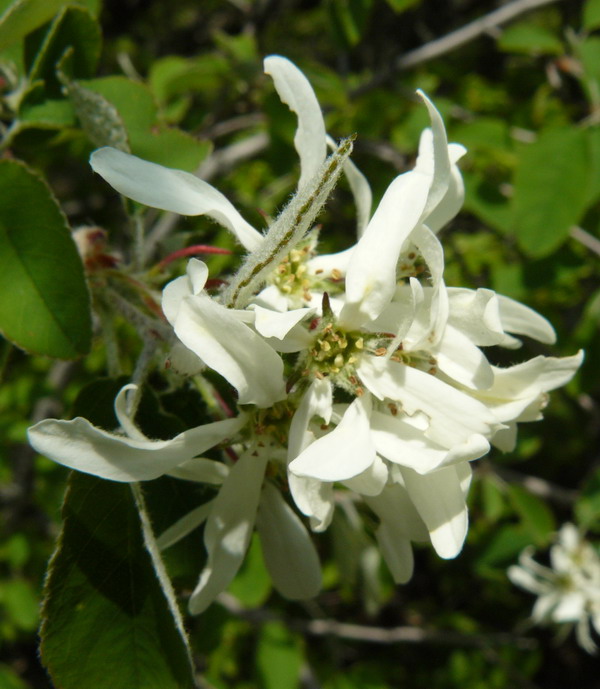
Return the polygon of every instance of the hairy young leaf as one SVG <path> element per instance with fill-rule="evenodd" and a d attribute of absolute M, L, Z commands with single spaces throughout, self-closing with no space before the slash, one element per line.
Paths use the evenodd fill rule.
<path fill-rule="evenodd" d="M 11 160 L 1 160 L 0 165 L 0 292 L 5 296 L 0 302 L 0 329 L 6 337 L 22 348 L 31 352 L 64 359 L 75 358 L 89 351 L 91 336 L 90 302 L 82 265 L 64 217 L 56 201 L 43 181 L 21 163 Z"/>

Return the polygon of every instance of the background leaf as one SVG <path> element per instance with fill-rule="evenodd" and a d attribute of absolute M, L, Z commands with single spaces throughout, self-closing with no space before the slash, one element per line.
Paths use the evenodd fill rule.
<path fill-rule="evenodd" d="M 522 149 L 514 178 L 514 223 L 513 230 L 520 246 L 529 256 L 540 257 L 548 254 L 560 246 L 568 235 L 570 227 L 578 223 L 584 211 L 589 194 L 588 190 L 590 165 L 585 131 L 573 128 L 544 130 L 535 142 Z"/>
<path fill-rule="evenodd" d="M 68 359 L 84 354 L 90 349 L 91 323 L 89 296 L 85 282 L 82 264 L 60 208 L 42 180 L 17 161 L 1 160 L 0 165 L 0 292 L 11 297 L 0 300 L 0 328 L 5 336 L 27 351 Z"/>

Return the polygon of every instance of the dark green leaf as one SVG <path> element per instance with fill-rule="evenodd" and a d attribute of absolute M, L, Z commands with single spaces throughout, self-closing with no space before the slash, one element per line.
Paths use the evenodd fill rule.
<path fill-rule="evenodd" d="M 63 510 L 64 524 L 57 549 L 52 559 L 46 584 L 42 631 L 42 658 L 56 686 L 66 689 L 191 689 L 194 685 L 184 642 L 178 632 L 143 542 L 140 523 L 129 486 L 77 473 L 72 473 Z"/>
<path fill-rule="evenodd" d="M 0 52 L 19 41 L 32 31 L 51 19 L 63 4 L 65 0 L 16 0 L 0 18 Z"/>
<path fill-rule="evenodd" d="M 0 328 L 6 337 L 25 350 L 60 358 L 74 358 L 89 351 L 91 336 L 91 321 L 89 296 L 80 259 L 61 210 L 44 182 L 19 162 L 3 159 L 0 163 L 0 292 L 5 296 L 0 301 Z"/>
<path fill-rule="evenodd" d="M 397 13 L 401 13 L 421 3 L 421 0 L 386 0 L 387 4 Z"/>
<path fill-rule="evenodd" d="M 95 72 L 101 48 L 101 33 L 98 23 L 86 9 L 79 7 L 66 7 L 55 19 L 47 32 L 43 42 L 32 66 L 29 77 L 31 81 L 44 80 L 48 92 L 56 96 L 61 94 L 61 88 L 56 71 L 61 60 L 68 50 L 71 54 L 69 62 L 72 69 L 71 77 L 77 79 L 91 77 Z"/>
<path fill-rule="evenodd" d="M 579 221 L 585 209 L 588 196 L 590 164 L 586 131 L 574 128 L 544 130 L 535 142 L 522 149 L 515 174 L 513 206 L 514 212 L 513 230 L 522 249 L 532 257 L 545 256 L 560 246 L 569 233 L 569 229 Z"/>
<path fill-rule="evenodd" d="M 372 0 L 329 0 L 328 5 L 333 26 L 343 42 L 350 46 L 354 46 L 359 43 L 366 28 L 372 4 Z"/>
<path fill-rule="evenodd" d="M 586 0 L 583 10 L 582 24 L 584 29 L 591 31 L 600 27 L 600 0 Z"/>

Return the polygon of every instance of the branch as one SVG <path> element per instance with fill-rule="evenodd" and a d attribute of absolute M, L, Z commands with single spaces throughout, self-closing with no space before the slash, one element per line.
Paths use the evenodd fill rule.
<path fill-rule="evenodd" d="M 583 229 L 577 226 L 573 226 L 569 231 L 570 236 L 600 257 L 600 240 Z"/>
<path fill-rule="evenodd" d="M 266 609 L 246 610 L 233 595 L 226 593 L 221 593 L 216 600 L 229 612 L 251 623 L 260 624 L 269 621 L 279 621 L 289 628 L 312 636 L 331 636 L 354 641 L 381 644 L 414 643 L 485 648 L 500 645 L 509 645 L 524 649 L 536 648 L 538 642 L 534 639 L 507 633 L 479 634 L 464 634 L 450 630 L 428 630 L 411 626 L 401 626 L 388 628 L 339 622 L 332 619 L 316 619 L 310 620 L 296 619 L 285 619 Z"/>
<path fill-rule="evenodd" d="M 544 499 L 549 500 L 561 505 L 571 507 L 577 499 L 579 494 L 576 490 L 564 488 L 538 477 L 527 475 L 506 467 L 501 467 L 486 460 L 485 465 L 486 469 L 490 470 L 504 481 L 521 485 L 525 488 L 532 494 Z"/>
<path fill-rule="evenodd" d="M 509 3 L 444 36 L 399 56 L 392 65 L 390 69 L 379 74 L 370 81 L 351 92 L 351 97 L 357 97 L 387 81 L 394 73 L 408 69 L 448 53 L 477 38 L 484 34 L 495 34 L 500 26 L 513 20 L 522 14 L 537 8 L 560 0 L 514 0 Z"/>

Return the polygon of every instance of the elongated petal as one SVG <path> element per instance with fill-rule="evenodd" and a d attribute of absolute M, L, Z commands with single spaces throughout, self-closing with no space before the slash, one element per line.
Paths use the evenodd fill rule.
<path fill-rule="evenodd" d="M 301 174 L 299 188 L 303 186 L 316 175 L 326 156 L 326 133 L 324 121 L 319 104 L 309 81 L 304 75 L 292 62 L 285 58 L 277 55 L 267 57 L 264 61 L 264 71 L 273 78 L 274 84 L 280 98 L 298 117 L 298 125 L 294 140 L 295 147 L 300 157 L 301 167 Z"/>
<path fill-rule="evenodd" d="M 450 182 L 450 174 L 451 166 L 447 138 L 443 121 L 440 114 L 430 100 L 422 91 L 418 89 L 417 94 L 421 97 L 428 110 L 431 123 L 431 147 L 420 145 L 418 158 L 415 170 L 423 171 L 431 177 L 429 192 L 426 206 L 424 210 L 422 219 L 425 223 L 427 216 L 435 209 L 445 196 Z M 428 137 L 427 130 L 421 140 Z"/>
<path fill-rule="evenodd" d="M 205 527 L 204 540 L 208 555 L 208 561 L 190 598 L 189 609 L 192 614 L 201 614 L 231 582 L 242 563 L 252 534 L 259 502 L 267 458 L 249 453 L 241 456 L 231 469 L 228 477 L 215 500 Z"/>
<path fill-rule="evenodd" d="M 238 391 L 240 404 L 255 404 L 260 407 L 267 407 L 286 397 L 283 375 L 283 362 L 277 353 L 256 333 L 249 327 L 240 321 L 232 312 L 206 296 L 196 296 L 184 300 L 179 308 L 173 327 L 181 342 L 198 356 L 211 368 L 219 373 Z"/>
<path fill-rule="evenodd" d="M 375 496 L 380 494 L 386 484 L 388 477 L 388 470 L 386 465 L 379 456 L 375 456 L 373 463 L 364 471 L 360 474 L 343 482 L 346 487 L 363 496 Z"/>
<path fill-rule="evenodd" d="M 461 173 L 455 163 L 467 151 L 463 146 L 456 144 L 449 144 L 449 153 L 451 164 L 450 176 L 448 188 L 445 194 L 436 207 L 429 212 L 425 221 L 426 225 L 435 233 L 436 233 L 455 217 L 462 207 L 464 200 L 465 193 L 464 184 Z"/>
<path fill-rule="evenodd" d="M 454 327 L 465 335 L 477 346 L 486 346 L 504 344 L 505 338 L 500 312 L 498 296 L 491 290 L 481 288 L 476 290 L 460 288 L 447 288 L 449 303 L 449 311 L 448 322 Z"/>
<path fill-rule="evenodd" d="M 556 340 L 556 334 L 551 324 L 539 314 L 532 309 L 514 300 L 502 295 L 497 295 L 502 325 L 506 332 L 517 334 L 526 335 L 546 344 L 553 344 Z"/>
<path fill-rule="evenodd" d="M 288 472 L 288 481 L 290 492 L 296 505 L 300 511 L 310 519 L 311 529 L 315 532 L 321 532 L 327 529 L 333 517 L 334 507 L 333 484 L 320 481 L 316 479 L 298 476 Z"/>
<path fill-rule="evenodd" d="M 479 389 L 488 389 L 493 385 L 494 379 L 493 369 L 485 356 L 478 347 L 473 344 L 469 338 L 458 330 L 447 324 L 443 335 L 434 351 L 438 367 L 441 371 L 454 380 L 468 388 Z"/>
<path fill-rule="evenodd" d="M 462 548 L 468 527 L 468 517 L 465 499 L 455 467 L 449 466 L 426 475 L 420 475 L 409 469 L 402 470 L 407 492 L 429 531 L 432 544 L 439 556 L 445 559 L 455 558 Z"/>
<path fill-rule="evenodd" d="M 349 406 L 340 422 L 334 429 L 308 446 L 289 466 L 290 471 L 300 476 L 306 476 L 325 481 L 337 481 L 351 478 L 363 472 L 375 461 L 376 453 L 370 434 L 369 422 L 370 402 L 368 395 L 358 398 Z"/>
<path fill-rule="evenodd" d="M 315 309 L 303 308 L 287 311 L 282 313 L 267 309 L 260 306 L 254 306 L 253 309 L 256 315 L 255 324 L 255 328 L 263 337 L 268 338 L 272 337 L 282 341 L 293 327 L 311 315 L 315 313 Z"/>
<path fill-rule="evenodd" d="M 379 315 L 391 300 L 396 288 L 396 267 L 403 244 L 417 224 L 425 207 L 429 190 L 430 177 L 416 171 L 412 171 L 399 176 L 390 184 L 363 235 L 355 247 L 350 260 L 346 277 L 346 302 L 339 321 L 349 328 L 358 328 L 365 322 L 373 320 Z"/>
<path fill-rule="evenodd" d="M 139 158 L 110 147 L 104 147 L 94 152 L 89 160 L 92 168 L 120 193 L 144 205 L 185 215 L 208 215 L 232 232 L 244 247 L 251 251 L 259 247 L 263 240 L 262 235 L 253 228 L 224 196 L 209 184 L 190 173 L 165 167 Z"/>
<path fill-rule="evenodd" d="M 171 476 L 184 480 L 217 485 L 222 484 L 226 478 L 229 472 L 228 466 L 222 462 L 217 461 L 205 458 L 195 458 L 182 463 L 167 473 Z"/>
<path fill-rule="evenodd" d="M 410 468 L 421 474 L 425 474 L 447 465 L 466 462 L 481 457 L 489 451 L 489 444 L 484 436 L 476 434 L 469 436 L 465 442 L 453 445 L 450 449 L 443 447 L 429 439 L 423 432 L 401 418 L 374 411 L 371 415 L 372 437 L 378 452 L 388 460 L 402 466 Z"/>
<path fill-rule="evenodd" d="M 317 595 L 321 587 L 321 572 L 319 559 L 312 540 L 299 518 L 287 504 L 275 487 L 268 483 L 264 486 L 256 521 L 266 566 L 277 590 L 285 597 L 294 600 L 308 599 Z"/>
<path fill-rule="evenodd" d="M 573 377 L 583 360 L 583 352 L 581 351 L 574 356 L 559 358 L 539 356 L 506 369 L 494 368 L 494 384 L 490 390 L 473 393 L 488 406 L 499 420 L 504 421 L 519 420 L 532 404 L 535 408 L 533 415 L 530 409 L 527 416 L 535 418 L 545 403 L 544 393 L 566 384 Z"/>
<path fill-rule="evenodd" d="M 157 539 L 157 546 L 162 550 L 167 548 L 179 541 L 201 525 L 207 518 L 213 505 L 213 501 L 209 501 L 191 511 L 165 530 Z"/>
<path fill-rule="evenodd" d="M 172 470 L 178 465 L 202 453 L 236 434 L 248 420 L 243 414 L 236 418 L 211 423 L 185 431 L 172 439 L 163 441 L 136 440 L 110 433 L 94 426 L 85 419 L 79 417 L 70 421 L 62 421 L 51 419 L 43 420 L 28 430 L 28 436 L 31 444 L 37 451 L 64 466 L 103 478 L 120 482 L 128 482 L 154 479 Z"/>
<path fill-rule="evenodd" d="M 371 217 L 372 197 L 372 192 L 368 180 L 352 161 L 351 159 L 347 159 L 343 165 L 343 171 L 352 192 L 356 204 L 357 226 L 357 235 L 360 239 Z M 337 145 L 331 137 L 327 136 L 327 145 L 334 151 Z"/>
<path fill-rule="evenodd" d="M 500 427 L 495 417 L 483 404 L 431 375 L 417 369 L 379 357 L 366 356 L 361 358 L 357 368 L 360 379 L 374 395 L 381 399 L 387 399 L 400 402 L 405 412 L 410 415 L 420 411 L 429 416 L 429 426 L 425 434 L 433 441 L 448 448 L 468 441 L 473 434 L 487 436 Z"/>

